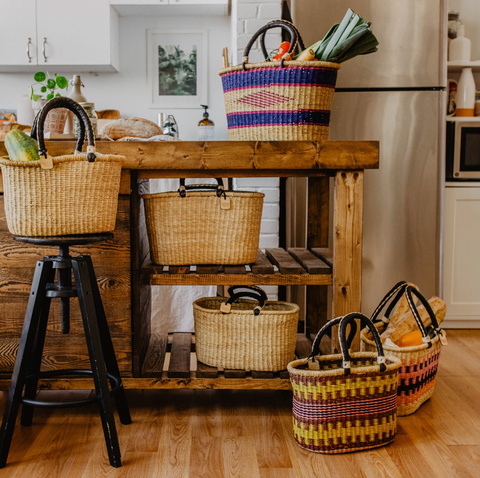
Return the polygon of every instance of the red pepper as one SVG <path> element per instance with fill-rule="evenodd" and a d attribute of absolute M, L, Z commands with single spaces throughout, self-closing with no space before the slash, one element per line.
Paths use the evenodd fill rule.
<path fill-rule="evenodd" d="M 283 41 L 277 51 L 276 55 L 273 58 L 274 61 L 279 61 L 283 58 L 284 54 L 288 52 L 290 47 L 290 42 L 286 41 Z"/>

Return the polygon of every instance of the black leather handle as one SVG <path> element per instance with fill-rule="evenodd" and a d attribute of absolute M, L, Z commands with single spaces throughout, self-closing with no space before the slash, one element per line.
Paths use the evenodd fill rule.
<path fill-rule="evenodd" d="M 76 109 L 73 113 L 74 113 L 78 119 L 80 130 L 79 136 L 77 142 L 76 149 L 77 153 L 82 151 L 85 137 L 85 126 L 80 115 Z M 37 140 L 37 127 L 40 110 L 35 117 L 31 132 L 30 134 L 33 139 Z"/>
<path fill-rule="evenodd" d="M 285 24 L 290 25 L 295 31 L 297 35 L 298 44 L 300 48 L 300 52 L 301 51 L 305 50 L 305 46 L 300 34 L 297 28 L 291 23 L 287 21 L 283 20 L 276 20 L 276 22 L 281 22 Z M 265 31 L 261 34 L 259 42 L 260 43 L 260 47 L 264 56 L 265 60 L 268 60 L 269 55 L 266 49 L 265 42 L 266 31 Z M 292 43 L 292 39 L 290 36 L 290 43 Z M 292 55 L 293 57 L 294 50 L 292 50 Z"/>
<path fill-rule="evenodd" d="M 407 286 L 406 290 L 407 300 L 413 315 L 418 326 L 422 334 L 424 342 L 429 344 L 429 348 L 432 345 L 430 337 L 424 325 L 417 308 L 412 298 L 412 294 L 416 296 L 420 301 L 425 308 L 430 317 L 432 324 L 434 328 L 434 332 L 435 336 L 443 333 L 439 327 L 438 321 L 434 312 L 427 300 L 417 289 L 411 286 Z"/>
<path fill-rule="evenodd" d="M 44 125 L 46 117 L 50 110 L 57 108 L 64 108 L 68 109 L 76 114 L 78 114 L 85 126 L 88 144 L 87 153 L 87 158 L 89 162 L 95 161 L 95 139 L 92 126 L 89 117 L 83 108 L 76 102 L 70 98 L 66 97 L 57 97 L 48 101 L 38 114 L 37 128 L 37 132 L 39 147 L 39 155 L 46 157 L 47 153 L 44 140 Z"/>
<path fill-rule="evenodd" d="M 371 316 L 370 320 L 374 323 L 381 321 L 387 323 L 394 306 L 396 305 L 404 293 L 408 285 L 407 281 L 400 281 L 388 292 L 379 304 Z M 391 300 L 394 295 L 395 297 L 390 304 L 386 311 L 385 316 L 387 320 L 379 319 L 378 317 L 380 313 L 388 302 Z"/>
<path fill-rule="evenodd" d="M 295 27 L 289 23 L 284 22 L 281 20 L 275 20 L 268 23 L 259 29 L 252 37 L 248 43 L 244 51 L 242 65 L 245 72 L 247 67 L 245 66 L 248 62 L 248 56 L 253 45 L 258 37 L 268 30 L 279 27 L 285 30 L 289 33 L 290 37 L 290 47 L 287 53 L 292 54 L 297 44 L 297 33 Z M 281 67 L 283 67 L 285 58 L 282 58 L 281 63 Z"/>
<path fill-rule="evenodd" d="M 229 288 L 228 292 L 230 296 L 228 300 L 224 304 L 230 305 L 239 299 L 247 297 L 255 300 L 259 303 L 254 309 L 254 315 L 259 315 L 267 300 L 267 297 L 265 293 L 262 289 L 256 287 L 244 286 L 233 286 Z M 237 288 L 248 289 L 237 293 L 233 293 L 235 289 L 239 289 Z"/>
<path fill-rule="evenodd" d="M 217 190 L 217 197 L 220 197 L 224 192 L 224 184 L 222 178 L 215 178 L 217 185 L 211 184 L 199 184 L 185 185 L 185 178 L 180 178 L 180 186 L 178 190 L 181 197 L 186 197 L 186 190 Z"/>
<path fill-rule="evenodd" d="M 358 312 L 355 312 L 345 315 L 340 322 L 339 331 L 339 339 L 341 351 L 343 358 L 343 366 L 345 375 L 350 375 L 350 361 L 351 359 L 348 345 L 345 336 L 346 332 L 346 328 L 349 324 L 351 325 L 359 318 L 361 322 L 361 328 L 368 327 L 372 333 L 378 352 L 377 361 L 379 364 L 381 373 L 382 372 L 386 371 L 386 361 L 381 340 L 374 323 L 366 316 Z"/>
<path fill-rule="evenodd" d="M 232 286 L 228 288 L 228 293 L 230 297 L 239 293 L 234 290 L 241 289 L 245 289 L 253 293 L 255 293 L 259 295 L 265 303 L 267 300 L 267 296 L 264 290 L 256 286 Z"/>
<path fill-rule="evenodd" d="M 334 326 L 339 324 L 343 317 L 344 316 L 340 316 L 329 321 L 320 329 L 315 338 L 312 344 L 312 351 L 309 360 L 311 359 L 314 360 L 316 356 L 320 354 L 320 346 L 321 338 Z M 352 342 L 356 334 L 357 328 L 357 324 L 353 320 L 347 341 L 347 347 L 350 348 Z"/>

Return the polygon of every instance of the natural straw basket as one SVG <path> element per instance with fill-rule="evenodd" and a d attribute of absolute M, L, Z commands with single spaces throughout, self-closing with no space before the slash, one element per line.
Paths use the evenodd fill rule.
<path fill-rule="evenodd" d="M 180 189 L 176 192 L 149 194 L 143 196 L 145 208 L 147 230 L 150 247 L 151 259 L 154 263 L 162 265 L 189 265 L 212 264 L 227 265 L 255 263 L 257 259 L 264 193 L 251 192 L 224 191 L 222 179 L 217 178 L 218 185 L 184 185 L 184 179 L 180 180 Z M 209 191 L 194 191 L 194 189 L 214 189 Z"/>
<path fill-rule="evenodd" d="M 122 156 L 110 155 L 102 155 L 95 152 L 95 142 L 90 121 L 82 107 L 69 98 L 59 97 L 49 101 L 38 113 L 31 136 L 36 139 L 38 125 L 38 138 L 41 161 L 13 161 L 6 159 L 0 159 L 4 183 L 5 211 L 9 231 L 13 234 L 21 236 L 53 236 L 79 234 L 88 234 L 114 231 L 115 225 L 122 162 L 126 159 Z M 48 154 L 45 146 L 43 133 L 45 118 L 50 110 L 59 107 L 67 108 L 75 113 L 81 121 L 82 129 L 75 153 L 51 158 Z M 85 127 L 88 140 L 87 154 L 81 154 L 84 139 Z"/>
<path fill-rule="evenodd" d="M 261 371 L 277 371 L 286 369 L 288 363 L 294 358 L 299 310 L 298 305 L 285 302 L 267 302 L 265 293 L 261 288 L 240 286 L 245 290 L 234 294 L 236 287 L 231 287 L 228 292 L 230 296 L 228 299 L 224 297 L 200 298 L 193 303 L 195 330 L 196 353 L 199 361 L 207 365 L 229 369 Z M 249 297 L 255 300 L 242 299 L 240 297 Z"/>
<path fill-rule="evenodd" d="M 405 416 L 413 413 L 427 400 L 433 395 L 436 375 L 439 362 L 442 344 L 445 340 L 446 334 L 439 326 L 436 316 L 425 297 L 416 289 L 405 282 L 400 282 L 386 295 L 372 315 L 372 320 L 380 334 L 384 331 L 388 323 L 388 318 L 394 306 L 400 299 L 403 294 L 407 294 L 408 302 L 415 319 L 423 336 L 424 344 L 418 346 L 404 347 L 398 347 L 383 345 L 384 349 L 388 354 L 401 360 L 402 364 L 399 374 L 398 395 L 397 399 L 398 409 L 398 416 Z M 420 302 L 424 305 L 430 317 L 434 329 L 432 333 L 433 337 L 429 336 L 421 319 L 412 297 L 412 293 L 419 298 Z M 360 335 L 363 350 L 370 351 L 376 346 L 365 328 Z M 395 294 L 396 296 L 390 304 L 383 319 L 378 319 L 380 312 Z"/>
<path fill-rule="evenodd" d="M 293 427 L 295 439 L 301 447 L 315 452 L 333 454 L 362 450 L 385 445 L 393 440 L 396 432 L 396 397 L 400 360 L 391 356 L 384 357 L 381 341 L 372 322 L 361 313 L 353 313 L 328 322 L 318 333 L 313 343 L 311 356 L 307 359 L 296 360 L 288 365 L 293 391 Z M 348 350 L 356 330 L 355 322 L 357 318 L 373 332 L 378 352 L 358 352 L 350 354 Z M 339 324 L 341 354 L 322 356 L 318 356 L 321 337 L 334 325 Z M 346 341 L 346 328 L 350 324 L 354 329 Z"/>
<path fill-rule="evenodd" d="M 219 71 L 222 81 L 227 117 L 229 140 L 275 140 L 280 141 L 295 140 L 324 141 L 328 139 L 331 104 L 333 99 L 337 75 L 340 64 L 320 61 L 286 61 L 294 51 L 298 41 L 302 50 L 305 48 L 298 32 L 293 25 L 285 21 L 275 20 L 267 24 L 255 33 L 245 49 L 242 65 L 226 68 Z M 267 30 L 280 27 L 289 33 L 291 46 L 289 51 L 281 61 L 268 61 L 260 63 L 248 64 L 248 55 L 257 38 L 261 35 L 260 43 L 266 60 L 268 56 L 264 44 L 264 35 Z"/>

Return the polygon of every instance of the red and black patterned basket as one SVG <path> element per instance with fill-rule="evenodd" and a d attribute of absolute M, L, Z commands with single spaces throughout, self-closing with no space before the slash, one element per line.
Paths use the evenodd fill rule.
<path fill-rule="evenodd" d="M 384 298 L 372 315 L 371 319 L 380 334 L 386 327 L 390 313 L 404 293 L 407 297 L 409 306 L 422 334 L 424 344 L 406 347 L 400 347 L 384 345 L 384 349 L 391 355 L 401 360 L 402 364 L 399 373 L 399 381 L 397 393 L 398 416 L 406 416 L 413 413 L 427 400 L 433 395 L 442 345 L 446 342 L 446 332 L 440 328 L 435 314 L 427 300 L 417 289 L 402 281 L 395 285 Z M 429 335 L 422 321 L 418 310 L 412 298 L 412 294 L 418 298 L 429 314 L 433 327 L 432 336 Z M 375 349 L 375 343 L 369 335 L 366 328 L 360 334 L 362 349 L 370 352 Z M 383 319 L 379 319 L 379 314 L 392 298 L 391 302 Z"/>
<path fill-rule="evenodd" d="M 293 25 L 284 21 L 276 20 L 268 23 L 255 33 L 246 47 L 242 65 L 222 69 L 219 73 L 222 79 L 229 134 L 229 140 L 297 140 L 324 141 L 328 139 L 331 106 L 335 88 L 337 74 L 340 64 L 320 61 L 288 61 L 298 43 L 303 50 L 304 45 L 298 32 Z M 264 42 L 265 31 L 278 27 L 285 29 L 290 34 L 290 48 L 281 61 L 270 61 L 248 64 L 248 56 L 253 45 L 259 36 L 263 54 L 267 60 L 267 54 Z"/>
<path fill-rule="evenodd" d="M 385 445 L 394 439 L 397 423 L 397 395 L 398 373 L 401 361 L 394 357 L 384 356 L 381 342 L 375 327 L 367 317 L 359 313 L 352 313 L 342 317 L 331 320 L 319 331 L 312 345 L 312 353 L 310 357 L 292 362 L 288 365 L 293 391 L 293 429 L 295 439 L 301 447 L 318 453 L 337 454 L 368 449 Z M 349 348 L 356 331 L 356 319 L 360 319 L 362 326 L 367 326 L 373 334 L 378 352 L 355 352 L 350 355 Z M 321 337 L 333 326 L 339 324 L 339 340 L 342 354 L 318 356 Z M 346 340 L 346 327 L 351 325 L 350 336 Z"/>

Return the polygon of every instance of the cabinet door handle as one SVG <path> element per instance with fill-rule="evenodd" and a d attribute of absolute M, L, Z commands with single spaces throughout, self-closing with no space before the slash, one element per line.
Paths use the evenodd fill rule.
<path fill-rule="evenodd" d="M 46 49 L 47 38 L 45 37 L 44 37 L 42 50 L 44 58 L 44 62 L 46 63 L 47 62 Z"/>
<path fill-rule="evenodd" d="M 26 49 L 27 55 L 29 62 L 30 64 L 32 60 L 32 57 L 30 55 L 29 49 L 31 42 L 31 38 L 28 38 L 27 46 Z"/>

